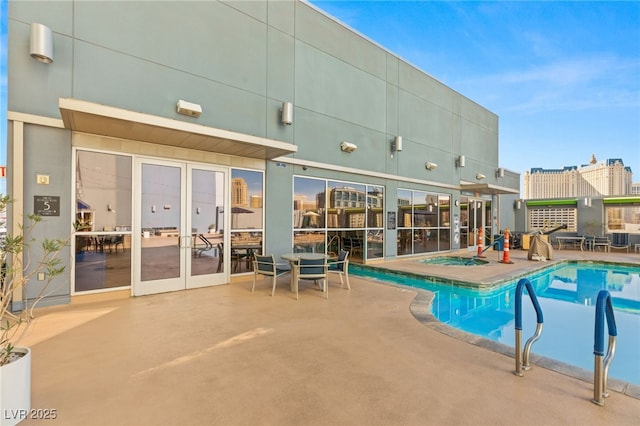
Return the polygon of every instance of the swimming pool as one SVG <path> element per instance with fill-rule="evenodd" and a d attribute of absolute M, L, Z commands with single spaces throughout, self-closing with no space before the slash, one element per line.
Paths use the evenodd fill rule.
<path fill-rule="evenodd" d="M 608 289 L 612 298 L 618 335 L 615 356 L 609 369 L 609 377 L 640 385 L 640 267 L 588 262 L 570 262 L 559 264 L 527 276 L 534 287 L 544 315 L 544 325 L 542 336 L 532 347 L 532 353 L 554 359 L 593 372 L 593 360 L 595 305 L 600 289 Z M 372 268 L 358 266 L 352 269 L 354 274 L 432 291 L 435 295 L 432 305 L 432 313 L 439 320 L 448 325 L 479 336 L 514 347 L 514 295 L 518 279 L 490 291 L 483 291 L 437 283 L 433 280 L 377 271 Z M 536 314 L 526 294 L 523 300 L 523 341 L 533 335 L 536 324 Z"/>

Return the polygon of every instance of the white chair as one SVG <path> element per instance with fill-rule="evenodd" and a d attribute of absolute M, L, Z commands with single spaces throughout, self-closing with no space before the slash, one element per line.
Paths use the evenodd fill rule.
<path fill-rule="evenodd" d="M 345 281 L 348 289 L 350 290 L 350 287 L 348 271 L 349 259 L 348 261 L 349 251 L 341 249 L 337 258 L 329 259 L 328 268 L 328 274 L 335 274 L 339 275 L 341 282 L 341 286 L 344 287 Z"/>
<path fill-rule="evenodd" d="M 253 280 L 252 293 L 255 291 L 256 277 L 259 275 L 267 276 L 272 278 L 272 296 L 274 296 L 276 286 L 277 278 L 290 272 L 289 265 L 280 264 L 276 264 L 275 260 L 273 255 L 262 255 L 254 254 L 253 264 L 254 274 Z"/>
<path fill-rule="evenodd" d="M 321 280 L 322 284 L 320 284 L 321 289 L 324 290 L 325 298 L 328 299 L 327 273 L 328 267 L 327 258 L 313 259 L 301 257 L 298 263 L 294 265 L 294 287 L 296 295 L 296 299 L 298 299 L 299 282 L 301 279 L 308 280 L 312 280 L 316 283 Z"/>

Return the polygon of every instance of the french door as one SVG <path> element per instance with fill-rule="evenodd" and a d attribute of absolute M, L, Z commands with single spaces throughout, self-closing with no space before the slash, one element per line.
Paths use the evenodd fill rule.
<path fill-rule="evenodd" d="M 224 230 L 229 229 L 224 222 L 227 218 L 216 213 L 223 210 L 227 203 L 228 171 L 223 168 L 172 161 L 138 158 L 135 167 L 135 177 L 136 183 L 134 235 L 135 240 L 133 293 L 137 296 L 228 283 L 229 273 L 224 261 Z"/>

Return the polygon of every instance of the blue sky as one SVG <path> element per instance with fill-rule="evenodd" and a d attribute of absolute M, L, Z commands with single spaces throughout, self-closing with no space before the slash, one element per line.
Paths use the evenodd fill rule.
<path fill-rule="evenodd" d="M 529 2 L 477 1 L 452 2 L 434 1 L 338 1 L 309 0 L 312 4 L 443 83 L 498 115 L 500 120 L 499 166 L 522 174 L 533 167 L 554 168 L 588 163 L 593 153 L 597 159 L 620 158 L 634 171 L 633 182 L 640 182 L 640 2 L 572 2 L 538 1 Z"/>
<path fill-rule="evenodd" d="M 533 167 L 554 168 L 587 163 L 593 153 L 597 159 L 620 158 L 634 171 L 634 182 L 640 182 L 640 1 L 573 2 L 538 1 L 530 2 L 475 1 L 455 2 L 425 1 L 334 1 L 310 0 L 312 4 L 474 101 L 500 116 L 500 166 L 521 173 Z M 7 0 L 0 0 L 0 165 L 6 164 L 6 56 Z M 5 192 L 5 179 L 0 179 L 0 192 Z"/>

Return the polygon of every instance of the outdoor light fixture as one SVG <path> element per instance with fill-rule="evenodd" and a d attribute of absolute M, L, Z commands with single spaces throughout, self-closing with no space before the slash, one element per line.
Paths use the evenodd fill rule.
<path fill-rule="evenodd" d="M 340 145 L 341 150 L 345 152 L 351 153 L 357 150 L 358 146 L 354 144 L 349 142 L 343 141 Z"/>
<path fill-rule="evenodd" d="M 392 150 L 398 152 L 403 150 L 403 141 L 402 136 L 395 136 L 395 137 L 392 143 Z"/>
<path fill-rule="evenodd" d="M 476 175 L 476 179 L 478 180 L 482 180 L 486 178 L 486 176 L 485 175 L 481 173 L 477 173 Z"/>
<path fill-rule="evenodd" d="M 202 112 L 202 109 L 200 105 L 182 100 L 178 100 L 176 107 L 178 113 L 184 115 L 190 116 L 196 118 L 200 116 Z"/>
<path fill-rule="evenodd" d="M 456 160 L 456 166 L 460 168 L 461 168 L 465 167 L 466 163 L 466 159 L 464 155 L 460 155 Z"/>
<path fill-rule="evenodd" d="M 281 120 L 282 124 L 287 125 L 291 125 L 293 122 L 293 104 L 290 102 L 284 102 L 282 103 L 281 114 Z"/>
<path fill-rule="evenodd" d="M 428 170 L 432 171 L 436 169 L 437 169 L 438 165 L 436 163 L 430 162 L 426 162 L 425 164 L 425 168 Z"/>
<path fill-rule="evenodd" d="M 52 33 L 51 29 L 44 25 L 32 22 L 30 30 L 30 56 L 41 62 L 48 64 L 53 63 L 53 50 Z"/>
<path fill-rule="evenodd" d="M 499 178 L 503 178 L 504 176 L 504 168 L 501 167 L 496 170 L 496 177 Z"/>

